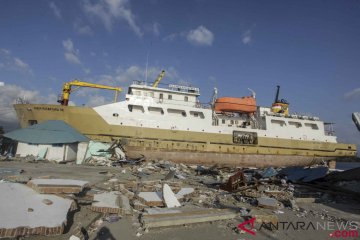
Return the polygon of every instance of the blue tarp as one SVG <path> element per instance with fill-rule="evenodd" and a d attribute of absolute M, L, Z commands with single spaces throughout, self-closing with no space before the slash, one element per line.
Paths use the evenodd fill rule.
<path fill-rule="evenodd" d="M 21 142 L 35 144 L 62 144 L 80 142 L 85 142 L 89 141 L 89 139 L 63 121 L 57 120 L 50 120 L 45 122 L 27 127 L 27 128 L 20 129 L 4 134 L 4 137 L 12 139 Z"/>

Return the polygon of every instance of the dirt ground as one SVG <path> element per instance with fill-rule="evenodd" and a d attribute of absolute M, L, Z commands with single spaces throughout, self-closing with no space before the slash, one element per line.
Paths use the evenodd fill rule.
<path fill-rule="evenodd" d="M 123 216 L 119 221 L 112 223 L 105 222 L 90 234 L 90 239 L 122 239 L 165 240 L 169 239 L 176 240 L 184 239 L 189 240 L 212 239 L 305 239 L 360 239 L 360 237 L 345 238 L 331 237 L 330 234 L 337 230 L 336 223 L 351 221 L 360 224 L 360 204 L 356 201 L 350 200 L 345 202 L 333 202 L 325 201 L 317 203 L 306 203 L 298 204 L 301 210 L 300 212 L 289 208 L 280 209 L 283 212 L 274 213 L 273 210 L 256 207 L 245 202 L 235 206 L 227 206 L 238 212 L 241 206 L 264 214 L 277 215 L 279 222 L 293 223 L 304 222 L 305 226 L 318 223 L 326 223 L 331 222 L 335 225 L 334 229 L 326 230 L 300 229 L 294 230 L 290 227 L 285 226 L 285 229 L 269 230 L 262 227 L 260 231 L 260 224 L 255 224 L 255 235 L 239 231 L 237 225 L 245 221 L 241 216 L 231 220 L 198 224 L 194 224 L 172 227 L 142 230 L 136 213 L 131 216 Z M 59 178 L 83 180 L 90 182 L 91 186 L 101 189 L 106 187 L 105 181 L 115 177 L 121 180 L 137 179 L 130 171 L 124 173 L 120 167 L 105 167 L 64 164 L 40 163 L 29 163 L 17 161 L 4 161 L 0 163 L 0 168 L 23 170 L 20 177 L 24 178 L 28 177 L 35 178 L 45 176 L 50 176 L 54 178 Z M 70 216 L 69 226 L 63 235 L 53 237 L 35 236 L 28 237 L 25 239 L 39 239 L 43 240 L 54 239 L 60 240 L 67 239 L 71 236 L 76 226 L 82 226 L 87 229 L 92 223 L 101 218 L 101 214 L 93 212 L 85 205 L 81 205 L 79 210 L 74 213 L 73 217 Z M 155 179 L 164 176 L 159 176 L 159 174 L 154 174 L 147 177 Z"/>

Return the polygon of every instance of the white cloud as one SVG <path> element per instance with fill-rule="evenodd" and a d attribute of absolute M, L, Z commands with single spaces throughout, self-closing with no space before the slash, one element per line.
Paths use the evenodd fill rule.
<path fill-rule="evenodd" d="M 67 39 L 62 42 L 64 47 L 65 51 L 64 55 L 66 60 L 71 63 L 74 64 L 80 65 L 82 64 L 79 58 L 79 50 L 74 48 L 74 45 L 71 39 Z"/>
<path fill-rule="evenodd" d="M 81 61 L 79 60 L 78 55 L 77 57 L 74 53 L 70 52 L 65 52 L 64 55 L 66 60 L 71 63 L 73 64 L 77 64 L 81 65 Z"/>
<path fill-rule="evenodd" d="M 79 19 L 75 20 L 75 21 L 73 25 L 75 32 L 80 35 L 87 35 L 91 36 L 94 35 L 94 31 L 93 30 L 90 26 L 86 25 Z"/>
<path fill-rule="evenodd" d="M 61 11 L 59 7 L 53 2 L 51 2 L 50 1 L 49 6 L 53 12 L 56 18 L 61 19 L 62 19 Z"/>
<path fill-rule="evenodd" d="M 144 29 L 148 32 L 152 33 L 153 35 L 158 36 L 160 35 L 160 24 L 157 22 L 155 22 L 151 24 L 146 24 L 144 27 Z"/>
<path fill-rule="evenodd" d="M 156 22 L 154 23 L 153 23 L 152 27 L 152 31 L 155 36 L 159 36 L 160 32 L 160 24 Z"/>
<path fill-rule="evenodd" d="M 112 30 L 114 22 L 120 19 L 125 20 L 129 26 L 136 35 L 141 37 L 143 34 L 141 30 L 135 21 L 135 17 L 130 8 L 128 0 L 102 0 L 93 4 L 89 1 L 85 1 L 83 5 L 83 10 L 90 15 L 98 17 L 102 22 L 107 30 L 110 31 Z"/>
<path fill-rule="evenodd" d="M 121 85 L 128 84 L 135 80 L 144 81 L 145 81 L 146 77 L 146 69 L 142 67 L 140 67 L 136 65 L 133 65 L 125 69 L 119 66 L 116 70 L 113 79 Z M 158 76 L 161 72 L 163 70 L 165 70 L 165 75 L 164 80 L 168 82 L 170 81 L 175 82 L 185 81 L 180 76 L 175 68 L 173 67 L 162 68 L 158 67 L 148 67 L 147 72 L 147 81 L 148 83 L 152 83 Z"/>
<path fill-rule="evenodd" d="M 92 69 L 87 68 L 83 68 L 83 70 L 86 74 L 90 74 L 91 70 Z"/>
<path fill-rule="evenodd" d="M 16 114 L 13 108 L 13 105 L 19 97 L 29 102 L 34 103 L 56 103 L 57 97 L 55 94 L 51 93 L 45 97 L 43 92 L 41 93 L 37 91 L 27 90 L 19 86 L 15 85 L 7 85 L 0 87 L 0 119 L 5 122 L 10 122 L 17 121 Z"/>
<path fill-rule="evenodd" d="M 12 54 L 9 50 L 5 49 L 0 49 L 0 69 L 2 70 L 15 71 L 28 74 L 33 74 L 32 70 L 29 65 L 26 62 L 19 58 L 12 55 Z"/>
<path fill-rule="evenodd" d="M 0 87 L 6 86 L 5 85 L 5 83 L 4 82 L 0 82 Z"/>
<path fill-rule="evenodd" d="M 249 30 L 245 31 L 242 35 L 242 40 L 243 44 L 245 44 L 246 45 L 251 43 L 252 39 L 252 34 L 251 30 Z"/>
<path fill-rule="evenodd" d="M 204 46 L 211 46 L 214 40 L 214 34 L 209 30 L 205 27 L 201 25 L 197 28 L 189 31 L 189 32 L 187 35 L 187 40 L 191 43 L 195 45 Z"/>
<path fill-rule="evenodd" d="M 103 105 L 109 103 L 109 100 L 107 99 L 103 96 L 96 94 L 92 96 L 91 97 L 87 103 L 86 105 L 92 107 Z"/>
<path fill-rule="evenodd" d="M 356 88 L 351 91 L 344 94 L 344 98 L 348 100 L 359 99 L 360 99 L 360 88 Z"/>
<path fill-rule="evenodd" d="M 168 42 L 173 41 L 178 37 L 179 34 L 175 33 L 174 33 L 172 33 L 168 35 L 163 38 L 163 41 L 170 41 Z"/>
<path fill-rule="evenodd" d="M 20 59 L 15 57 L 14 60 L 15 65 L 20 68 L 23 69 L 28 69 L 29 67 L 29 65 Z"/>

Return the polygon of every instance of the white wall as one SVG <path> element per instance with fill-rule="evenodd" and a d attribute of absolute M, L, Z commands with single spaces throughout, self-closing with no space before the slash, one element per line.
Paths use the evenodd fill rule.
<path fill-rule="evenodd" d="M 16 154 L 20 155 L 20 157 L 24 157 L 28 155 L 30 155 L 37 156 L 40 150 L 41 149 L 47 146 L 43 145 L 31 145 L 26 143 L 18 142 L 18 144 Z"/>
<path fill-rule="evenodd" d="M 84 160 L 87 150 L 88 146 L 89 143 L 87 142 L 82 142 L 78 143 L 77 155 L 76 164 L 82 164 Z"/>
<path fill-rule="evenodd" d="M 77 153 L 78 145 L 77 143 L 74 143 L 66 145 L 65 161 L 75 161 L 77 157 Z"/>
<path fill-rule="evenodd" d="M 36 144 L 31 144 L 19 142 L 18 145 L 16 155 L 17 153 L 20 157 L 24 157 L 28 155 L 38 156 L 39 151 L 44 148 L 47 148 L 47 152 L 45 156 L 45 159 L 52 161 L 60 162 L 64 160 L 67 161 L 72 161 L 76 160 L 77 156 L 77 143 L 64 145 L 58 145 Z M 64 150 L 65 152 L 65 160 L 64 157 Z"/>

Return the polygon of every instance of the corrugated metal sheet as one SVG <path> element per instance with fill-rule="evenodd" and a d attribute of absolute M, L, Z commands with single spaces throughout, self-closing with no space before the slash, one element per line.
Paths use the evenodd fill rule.
<path fill-rule="evenodd" d="M 89 141 L 89 139 L 73 128 L 69 125 L 62 121 L 56 120 L 51 120 L 42 123 L 30 126 L 26 128 L 20 129 L 4 134 L 5 137 L 21 142 L 36 144 L 59 144 L 81 142 L 85 142 Z"/>

